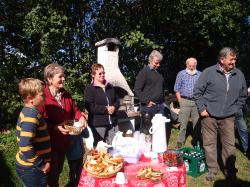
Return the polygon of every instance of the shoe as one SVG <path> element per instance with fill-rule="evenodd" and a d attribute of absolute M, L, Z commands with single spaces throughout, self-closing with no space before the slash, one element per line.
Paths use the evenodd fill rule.
<path fill-rule="evenodd" d="M 233 187 L 241 185 L 240 184 L 240 182 L 237 178 L 236 173 L 228 173 L 225 177 L 228 184 L 228 186 L 232 187 L 231 186 Z"/>
<path fill-rule="evenodd" d="M 238 171 L 238 169 L 236 168 L 231 168 L 230 170 L 226 169 L 224 169 L 223 174 L 224 174 L 226 178 L 228 178 L 236 176 L 236 174 Z"/>
<path fill-rule="evenodd" d="M 175 148 L 178 149 L 182 148 L 184 144 L 185 143 L 177 142 L 177 144 Z"/>
<path fill-rule="evenodd" d="M 214 181 L 215 179 L 215 177 L 217 173 L 215 172 L 210 172 L 209 170 L 207 177 L 206 175 L 206 180 L 209 181 Z"/>

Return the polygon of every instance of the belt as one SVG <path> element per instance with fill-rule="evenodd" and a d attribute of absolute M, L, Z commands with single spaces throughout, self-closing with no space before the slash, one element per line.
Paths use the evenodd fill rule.
<path fill-rule="evenodd" d="M 194 101 L 194 98 L 192 97 L 193 98 L 185 96 L 181 96 L 181 98 L 185 98 L 183 99 Z"/>
<path fill-rule="evenodd" d="M 163 104 L 163 102 L 154 102 L 156 105 Z M 147 104 L 143 103 L 140 104 L 143 106 L 147 106 Z"/>

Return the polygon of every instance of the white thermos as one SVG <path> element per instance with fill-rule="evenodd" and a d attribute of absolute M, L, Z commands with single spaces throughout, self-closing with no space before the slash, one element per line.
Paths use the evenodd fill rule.
<path fill-rule="evenodd" d="M 158 113 L 151 119 L 152 125 L 150 129 L 149 128 L 149 133 L 152 134 L 152 150 L 153 152 L 162 153 L 167 150 L 167 145 L 166 132 L 166 128 L 165 123 L 170 122 L 170 119 L 167 119 L 166 117 L 159 113 Z"/>

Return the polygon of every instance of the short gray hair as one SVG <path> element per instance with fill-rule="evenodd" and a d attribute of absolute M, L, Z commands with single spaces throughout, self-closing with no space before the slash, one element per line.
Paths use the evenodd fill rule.
<path fill-rule="evenodd" d="M 152 62 L 153 58 L 155 57 L 159 59 L 161 62 L 163 58 L 163 56 L 159 51 L 155 50 L 154 50 L 150 53 L 149 58 L 149 62 Z"/>
<path fill-rule="evenodd" d="M 44 70 L 44 79 L 47 84 L 49 83 L 48 80 L 48 78 L 52 78 L 57 74 L 63 72 L 64 74 L 64 70 L 63 66 L 60 65 L 56 63 L 52 63 L 48 65 L 47 65 Z"/>
<path fill-rule="evenodd" d="M 227 47 L 223 47 L 220 51 L 218 57 L 219 62 L 221 58 L 224 58 L 228 56 L 229 55 L 237 55 L 237 53 L 233 48 Z"/>

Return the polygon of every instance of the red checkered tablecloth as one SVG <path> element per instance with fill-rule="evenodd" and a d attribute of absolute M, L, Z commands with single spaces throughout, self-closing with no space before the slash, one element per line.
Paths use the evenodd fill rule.
<path fill-rule="evenodd" d="M 128 187 L 138 186 L 145 187 L 186 187 L 186 172 L 185 163 L 181 166 L 177 167 L 168 167 L 162 163 L 140 162 L 136 164 L 129 164 L 124 166 L 124 172 L 127 179 L 127 184 L 121 185 L 117 185 L 115 182 L 115 176 L 110 178 L 105 179 L 101 179 L 90 176 L 83 168 L 79 182 L 78 187 L 119 187 L 117 186 Z M 144 167 L 151 167 L 154 169 L 160 169 L 163 173 L 162 181 L 158 183 L 154 183 L 149 180 L 140 180 L 136 178 L 136 174 L 138 173 L 139 169 Z"/>

